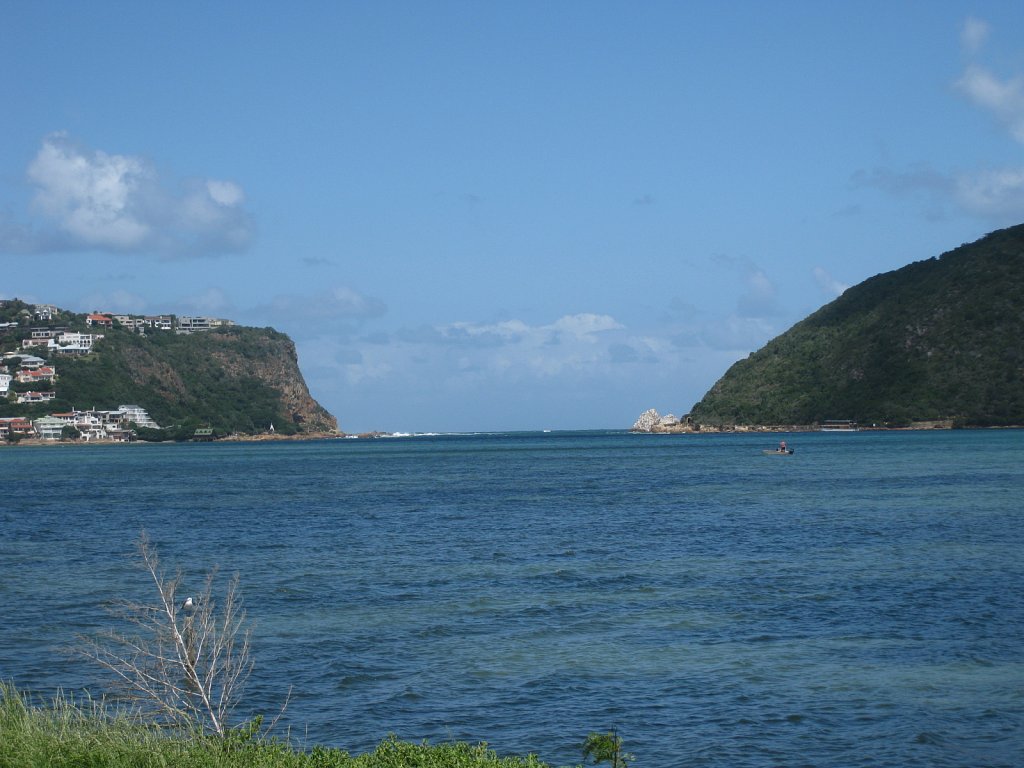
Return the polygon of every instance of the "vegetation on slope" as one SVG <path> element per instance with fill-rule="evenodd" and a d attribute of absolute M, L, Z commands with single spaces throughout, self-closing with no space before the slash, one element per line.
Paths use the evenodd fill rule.
<path fill-rule="evenodd" d="M 61 399 L 83 408 L 102 403 L 144 403 L 151 417 L 160 425 L 207 424 L 221 430 L 249 433 L 266 431 L 272 422 L 276 429 L 286 434 L 296 432 L 297 426 L 281 406 L 279 392 L 262 380 L 244 374 L 233 374 L 215 354 L 225 337 L 232 340 L 235 353 L 242 357 L 264 355 L 287 338 L 270 329 L 229 328 L 189 335 L 177 335 L 166 332 L 143 337 L 127 332 L 110 332 L 96 345 L 97 355 L 60 362 L 58 393 Z"/>
<path fill-rule="evenodd" d="M 334 431 L 337 425 L 333 417 L 310 398 L 298 368 L 294 345 L 286 335 L 268 328 L 231 326 L 183 336 L 169 331 L 152 331 L 144 336 L 122 328 L 99 329 L 104 338 L 95 344 L 93 353 L 83 357 L 62 357 L 49 361 L 57 366 L 56 400 L 35 406 L 0 403 L 0 416 L 24 415 L 34 418 L 50 413 L 77 409 L 112 409 L 126 403 L 141 405 L 158 424 L 167 428 L 167 436 L 191 436 L 198 426 L 209 426 L 221 435 L 236 432 L 250 434 L 266 432 L 272 423 L 276 432 L 283 434 L 311 431 Z M 84 325 L 84 316 L 65 315 L 58 324 L 77 331 L 96 332 Z M 26 305 L 16 301 L 5 302 L 3 315 L 13 320 L 24 314 Z M 28 335 L 28 321 L 24 319 L 17 333 L 6 333 L 10 347 Z M 44 350 L 29 348 L 25 354 L 45 354 Z"/>
<path fill-rule="evenodd" d="M 915 421 L 950 420 L 961 425 L 1024 425 L 1024 224 L 991 234 L 938 257 L 871 278 L 854 287 L 748 357 L 734 364 L 691 411 L 695 421 L 707 424 L 811 424 L 834 418 L 898 426 Z"/>

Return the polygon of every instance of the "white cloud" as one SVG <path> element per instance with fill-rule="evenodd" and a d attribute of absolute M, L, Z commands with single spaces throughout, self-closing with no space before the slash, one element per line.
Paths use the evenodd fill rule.
<path fill-rule="evenodd" d="M 701 344 L 714 350 L 724 351 L 749 352 L 758 349 L 780 332 L 774 325 L 763 318 L 732 315 L 717 322 L 704 324 L 700 334 Z"/>
<path fill-rule="evenodd" d="M 1016 220 L 1024 216 L 1024 168 L 1002 169 L 961 175 L 956 178 L 956 195 L 958 200 L 967 210 L 984 216 Z"/>
<path fill-rule="evenodd" d="M 55 221 L 74 240 L 85 246 L 129 250 L 140 246 L 151 236 L 151 229 L 141 217 L 137 199 L 154 182 L 151 172 L 140 159 L 108 154 L 98 151 L 87 155 L 72 144 L 62 135 L 56 134 L 47 138 L 28 169 L 28 179 L 36 189 L 35 206 L 42 214 Z"/>
<path fill-rule="evenodd" d="M 972 59 L 981 51 L 989 33 L 989 25 L 983 20 L 971 17 L 964 21 L 961 32 L 961 42 L 964 49 L 970 56 L 972 60 L 965 68 L 962 74 L 954 83 L 954 87 L 968 98 L 970 102 L 988 111 L 1005 127 L 1016 141 L 1024 143 L 1024 76 L 1018 75 L 1002 79 Z"/>
<path fill-rule="evenodd" d="M 819 287 L 823 292 L 831 297 L 837 297 L 846 291 L 850 286 L 840 282 L 831 276 L 832 275 L 820 266 L 813 267 L 813 276 Z"/>
<path fill-rule="evenodd" d="M 152 165 L 146 159 L 84 148 L 62 132 L 48 135 L 27 170 L 27 179 L 35 191 L 32 209 L 38 219 L 29 226 L 10 224 L 0 227 L 0 250 L 23 252 L 98 250 L 129 253 L 153 253 L 168 257 L 204 256 L 243 250 L 252 239 L 254 227 L 250 215 L 243 209 L 244 191 L 234 182 L 206 179 L 179 181 L 177 190 L 169 190 Z"/>
<path fill-rule="evenodd" d="M 855 185 L 876 188 L 895 196 L 924 196 L 929 202 L 929 212 L 942 218 L 944 209 L 951 204 L 969 214 L 982 217 L 1004 225 L 1019 223 L 1024 216 L 1024 168 L 1008 168 L 984 170 L 959 171 L 947 174 L 919 167 L 905 173 L 878 168 L 871 172 L 858 172 L 853 179 Z"/>
<path fill-rule="evenodd" d="M 234 313 L 234 305 L 223 291 L 216 287 L 210 287 L 201 293 L 181 299 L 177 302 L 177 306 L 185 310 L 185 314 L 189 313 L 201 316 L 228 317 L 230 319 L 236 319 L 230 316 Z"/>
<path fill-rule="evenodd" d="M 983 20 L 972 17 L 968 17 L 964 22 L 961 29 L 961 44 L 963 48 L 967 53 L 972 54 L 977 53 L 984 44 L 990 31 L 990 27 L 988 23 Z"/>
<path fill-rule="evenodd" d="M 737 298 L 737 310 L 741 317 L 753 318 L 770 316 L 778 314 L 779 310 L 777 302 L 777 290 L 775 285 L 761 269 L 755 267 L 749 269 L 745 277 L 745 291 Z"/>
<path fill-rule="evenodd" d="M 146 299 L 138 295 L 125 290 L 115 290 L 109 293 L 91 293 L 77 301 L 77 305 L 86 308 L 90 311 L 105 311 L 129 314 L 145 314 L 148 310 L 148 303 Z"/>
<path fill-rule="evenodd" d="M 610 316 L 585 313 L 560 317 L 550 328 L 560 332 L 571 334 L 580 339 L 586 339 L 590 341 L 594 341 L 593 335 L 607 331 L 617 330 L 623 327 Z"/>
<path fill-rule="evenodd" d="M 297 337 L 307 338 L 329 328 L 336 332 L 354 328 L 359 323 L 368 319 L 382 316 L 387 313 L 387 305 L 378 298 L 366 295 L 346 285 L 337 285 L 319 293 L 310 295 L 290 294 L 280 294 L 273 297 L 268 303 L 254 308 L 244 313 L 247 319 L 260 324 L 269 323 Z"/>
<path fill-rule="evenodd" d="M 532 325 L 517 319 L 488 323 L 461 322 L 403 330 L 393 334 L 385 345 L 378 337 L 349 340 L 347 349 L 334 356 L 348 382 L 354 386 L 372 379 L 406 376 L 446 381 L 448 386 L 459 386 L 456 382 L 521 381 L 587 372 L 597 373 L 608 365 L 612 358 L 621 359 L 624 345 L 630 343 L 623 326 L 608 315 L 583 313 L 563 316 L 548 324 Z"/>
<path fill-rule="evenodd" d="M 955 83 L 955 87 L 964 94 L 972 103 L 985 109 L 994 115 L 999 122 L 1005 125 L 1011 135 L 1016 141 L 1024 143 L 1024 77 L 1018 76 L 1002 80 L 983 67 L 973 64 L 968 66 L 962 75 Z"/>
<path fill-rule="evenodd" d="M 231 207 L 236 206 L 244 201 L 244 193 L 240 187 L 232 182 L 210 180 L 206 182 L 207 190 L 211 199 L 219 205 Z"/>
<path fill-rule="evenodd" d="M 941 218 L 951 206 L 963 212 L 988 219 L 1000 225 L 1016 224 L 1024 217 L 1024 168 L 1010 166 L 986 169 L 963 169 L 941 172 L 926 166 L 918 166 L 903 172 L 877 168 L 870 172 L 859 171 L 853 178 L 854 185 L 874 187 L 894 195 L 923 195 L 930 202 L 925 214 L 930 218 Z M 1015 141 L 1024 143 L 1024 75 L 1001 79 L 973 60 L 952 85 L 972 103 L 993 115 Z M 972 56 L 980 51 L 988 36 L 990 26 L 982 20 L 969 18 L 961 29 L 961 41 L 964 48 Z"/>

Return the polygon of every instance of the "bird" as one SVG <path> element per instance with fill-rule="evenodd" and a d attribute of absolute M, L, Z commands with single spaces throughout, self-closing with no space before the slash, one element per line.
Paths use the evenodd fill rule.
<path fill-rule="evenodd" d="M 185 610 L 190 611 L 194 609 L 196 604 L 194 599 L 192 596 L 188 596 L 184 601 L 182 605 L 182 609 Z"/>

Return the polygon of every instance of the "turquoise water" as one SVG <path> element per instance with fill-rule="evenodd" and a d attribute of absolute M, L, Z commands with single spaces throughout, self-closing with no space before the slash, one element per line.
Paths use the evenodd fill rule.
<path fill-rule="evenodd" d="M 748 435 L 642 436 L 616 432 L 487 435 L 288 443 L 9 448 L 0 450 L 0 677 L 46 695 L 62 688 L 101 691 L 102 673 L 61 652 L 76 636 L 107 625 L 106 600 L 148 596 L 131 556 L 140 528 L 148 530 L 166 560 L 197 574 L 212 563 L 239 574 L 255 630 L 256 671 L 247 691 L 250 709 L 271 711 L 293 687 L 286 718 L 297 740 L 364 751 L 392 732 L 407 740 L 484 739 L 500 752 L 535 752 L 553 764 L 578 763 L 585 733 L 616 727 L 639 766 L 1020 766 L 1024 758 L 1024 430 L 788 435 L 794 457 L 761 456 L 777 437 Z"/>

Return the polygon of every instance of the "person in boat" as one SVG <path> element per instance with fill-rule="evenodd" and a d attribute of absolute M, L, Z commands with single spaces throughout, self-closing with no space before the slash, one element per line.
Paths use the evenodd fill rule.
<path fill-rule="evenodd" d="M 781 453 L 785 453 L 787 452 L 787 448 L 786 441 L 782 440 L 779 445 L 779 452 Z"/>

